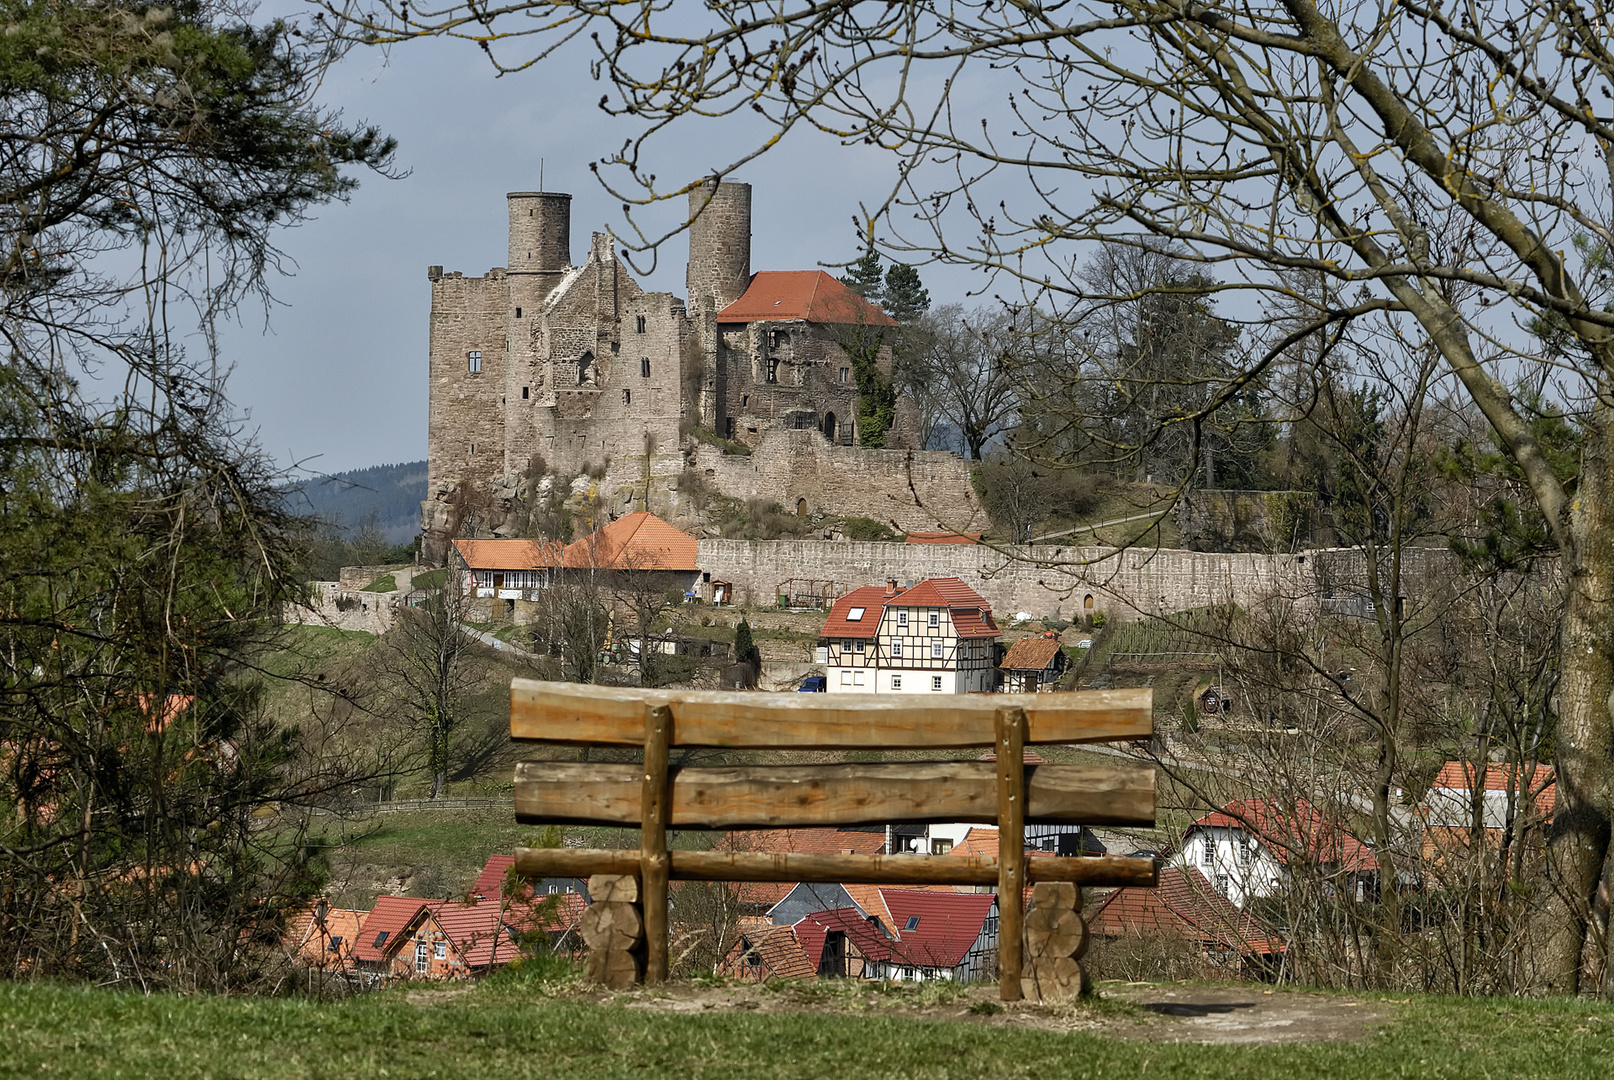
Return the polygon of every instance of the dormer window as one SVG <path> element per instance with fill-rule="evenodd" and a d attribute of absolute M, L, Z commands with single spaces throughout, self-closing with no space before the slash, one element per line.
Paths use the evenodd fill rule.
<path fill-rule="evenodd" d="M 866 608 L 859 606 L 854 606 L 849 609 L 847 616 L 847 621 L 852 622 L 859 622 L 863 619 Z"/>

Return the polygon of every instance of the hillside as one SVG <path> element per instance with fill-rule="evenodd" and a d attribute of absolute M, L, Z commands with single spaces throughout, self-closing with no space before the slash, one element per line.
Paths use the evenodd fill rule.
<path fill-rule="evenodd" d="M 328 475 L 315 476 L 289 488 L 294 510 L 355 531 L 373 512 L 376 524 L 390 545 L 412 540 L 419 530 L 420 504 L 426 497 L 427 463 L 421 461 L 382 465 Z"/>

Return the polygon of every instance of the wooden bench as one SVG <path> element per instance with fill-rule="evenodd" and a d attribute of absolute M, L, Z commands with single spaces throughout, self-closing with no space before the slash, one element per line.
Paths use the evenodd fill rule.
<path fill-rule="evenodd" d="M 1086 938 L 1073 902 L 1081 886 L 1154 885 L 1154 860 L 1107 857 L 1025 858 L 1024 833 L 1027 823 L 1153 825 L 1155 785 L 1151 768 L 1023 763 L 1026 746 L 1149 739 L 1152 734 L 1152 691 L 1146 689 L 1012 695 L 818 695 L 641 690 L 518 680 L 512 681 L 511 736 L 517 740 L 576 746 L 643 747 L 642 765 L 527 761 L 515 767 L 515 813 L 522 823 L 634 826 L 642 830 L 639 850 L 517 848 L 516 872 L 533 877 L 600 877 L 591 946 L 610 939 L 625 954 L 643 940 L 643 975 L 653 982 L 668 977 L 668 880 L 997 885 L 1000 987 L 1004 1001 L 1038 990 L 1037 970 L 1024 971 L 1025 912 L 1020 898 L 1027 884 L 1050 883 L 1035 893 L 1048 910 L 1033 918 L 1033 953 L 1050 940 L 1070 949 L 1056 979 L 1065 990 Z M 785 828 L 943 822 L 996 824 L 998 857 L 669 851 L 668 829 Z M 675 747 L 743 750 L 925 750 L 994 747 L 996 760 L 926 761 L 859 764 L 669 767 Z M 638 960 L 590 961 L 593 976 L 622 982 L 639 976 Z M 1044 974 L 1056 971 L 1050 953 Z"/>

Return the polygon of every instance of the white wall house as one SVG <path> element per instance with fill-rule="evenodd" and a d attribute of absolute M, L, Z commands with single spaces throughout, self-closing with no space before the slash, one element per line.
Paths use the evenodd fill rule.
<path fill-rule="evenodd" d="M 1180 854 L 1171 862 L 1181 867 L 1198 869 L 1219 893 L 1240 907 L 1253 899 L 1272 895 L 1280 891 L 1287 876 L 1287 868 L 1246 828 L 1230 825 L 1200 825 L 1196 823 L 1185 834 Z"/>
<path fill-rule="evenodd" d="M 1305 872 L 1331 884 L 1339 893 L 1362 900 L 1376 889 L 1378 865 L 1372 849 L 1345 830 L 1338 820 L 1323 814 L 1303 798 L 1287 804 L 1274 800 L 1239 800 L 1194 822 L 1184 834 L 1180 850 L 1170 864 L 1199 870 L 1215 889 L 1241 908 L 1251 900 L 1276 894 L 1287 887 L 1296 858 L 1304 861 Z"/>
<path fill-rule="evenodd" d="M 884 586 L 866 586 L 841 597 L 833 606 L 822 633 L 829 693 L 953 694 L 991 691 L 995 685 L 995 643 L 999 634 L 987 601 L 957 578 L 936 578 L 900 590 L 892 580 Z"/>

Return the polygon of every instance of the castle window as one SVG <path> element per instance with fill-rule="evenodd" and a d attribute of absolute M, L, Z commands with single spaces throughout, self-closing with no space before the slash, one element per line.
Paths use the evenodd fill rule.
<path fill-rule="evenodd" d="M 749 394 L 742 394 L 742 408 L 748 407 L 748 402 Z"/>
<path fill-rule="evenodd" d="M 640 362 L 641 374 L 641 378 L 649 378 L 651 374 L 651 364 L 648 357 L 642 357 Z"/>
<path fill-rule="evenodd" d="M 522 308 L 518 306 L 515 309 L 515 314 L 514 318 L 518 320 L 522 318 Z"/>
<path fill-rule="evenodd" d="M 646 315 L 638 315 L 636 319 L 636 331 L 641 334 L 646 332 Z"/>
<path fill-rule="evenodd" d="M 838 375 L 838 381 L 843 384 L 849 383 L 849 367 L 840 367 Z"/>
<path fill-rule="evenodd" d="M 623 389 L 623 402 L 624 406 L 631 405 L 631 390 L 627 389 Z"/>
<path fill-rule="evenodd" d="M 522 389 L 521 397 L 525 400 L 529 398 L 529 388 L 524 386 Z"/>
<path fill-rule="evenodd" d="M 767 382 L 771 384 L 775 384 L 779 381 L 778 378 L 779 360 L 776 358 L 769 361 Z"/>
<path fill-rule="evenodd" d="M 586 385 L 590 380 L 592 375 L 593 359 L 592 352 L 584 352 L 578 362 L 578 385 Z"/>
<path fill-rule="evenodd" d="M 479 374 L 482 369 L 482 352 L 479 350 L 472 350 L 467 353 L 467 360 L 468 372 L 472 374 Z"/>

